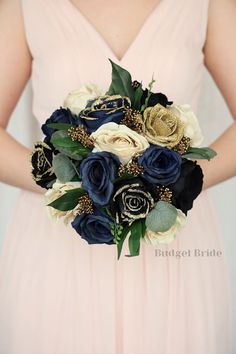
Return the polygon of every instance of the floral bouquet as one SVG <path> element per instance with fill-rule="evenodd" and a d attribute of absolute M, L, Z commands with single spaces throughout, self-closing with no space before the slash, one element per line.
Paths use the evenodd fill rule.
<path fill-rule="evenodd" d="M 132 79 L 130 73 L 109 59 L 112 66 L 112 81 L 107 92 L 104 92 L 94 84 L 88 84 L 78 90 L 72 91 L 66 98 L 63 106 L 56 110 L 41 127 L 45 137 L 43 142 L 36 142 L 31 157 L 32 175 L 36 183 L 46 189 L 45 198 L 48 211 L 53 219 L 63 218 L 64 222 L 71 225 L 80 236 L 90 244 L 116 244 L 119 260 L 124 242 L 128 237 L 130 256 L 138 256 L 140 251 L 140 242 L 156 245 L 160 243 L 168 243 L 172 241 L 186 222 L 187 212 L 193 207 L 193 202 L 202 190 L 203 178 L 202 170 L 195 159 L 212 159 L 216 154 L 211 148 L 198 148 L 202 141 L 202 136 L 198 121 L 189 105 L 175 105 L 162 93 L 152 93 L 154 79 L 144 90 L 141 83 Z"/>

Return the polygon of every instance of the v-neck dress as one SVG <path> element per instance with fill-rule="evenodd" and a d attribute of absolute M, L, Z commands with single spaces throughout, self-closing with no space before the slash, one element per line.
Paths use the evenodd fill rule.
<path fill-rule="evenodd" d="M 53 223 L 48 217 L 42 196 L 22 189 L 15 204 L 14 214 L 8 227 L 0 259 L 0 354 L 230 354 L 230 302 L 228 276 L 222 243 L 208 191 L 202 192 L 189 213 L 187 225 L 171 244 L 155 247 L 142 243 L 139 257 L 126 257 L 129 245 L 125 242 L 121 257 L 118 262 L 116 245 L 89 245 L 70 227 L 66 227 L 63 222 Z M 189 103 L 196 112 L 204 65 L 203 48 L 206 36 L 209 0 L 162 0 L 148 17 L 122 59 L 118 59 L 106 42 L 94 27 L 69 0 L 21 0 L 26 37 L 32 56 L 33 113 L 38 123 L 38 129 L 55 109 L 61 106 L 67 93 L 86 83 L 95 83 L 106 91 L 111 79 L 111 67 L 109 58 L 129 70 L 133 78 L 143 82 L 144 86 L 148 84 L 154 74 L 156 80 L 153 90 L 164 93 L 172 100 L 180 104 Z"/>

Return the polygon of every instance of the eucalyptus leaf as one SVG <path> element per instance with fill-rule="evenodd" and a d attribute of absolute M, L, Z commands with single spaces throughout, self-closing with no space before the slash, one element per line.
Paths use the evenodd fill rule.
<path fill-rule="evenodd" d="M 56 179 L 53 180 L 47 183 L 47 187 L 48 189 L 52 188 L 53 185 L 56 181 Z"/>
<path fill-rule="evenodd" d="M 59 198 L 47 205 L 61 211 L 66 211 L 73 210 L 77 205 L 80 197 L 84 195 L 85 193 L 85 191 L 81 188 L 74 188 L 76 189 L 69 190 Z"/>
<path fill-rule="evenodd" d="M 63 183 L 65 183 L 71 181 L 73 178 L 77 173 L 77 172 L 72 162 L 68 157 L 61 153 L 54 155 L 52 164 L 53 166 L 54 172 L 57 178 Z"/>
<path fill-rule="evenodd" d="M 110 58 L 109 60 L 112 66 L 112 81 L 110 85 L 109 89 L 107 92 L 108 95 L 113 95 L 118 94 L 122 96 L 126 96 L 130 98 L 131 102 L 133 102 L 134 98 L 134 89 L 132 86 L 132 79 L 130 74 L 128 71 L 112 61 Z"/>
<path fill-rule="evenodd" d="M 189 147 L 187 151 L 182 156 L 182 157 L 194 159 L 205 159 L 209 160 L 215 157 L 217 154 L 214 150 L 208 147 L 196 148 L 198 147 Z"/>
<path fill-rule="evenodd" d="M 79 179 L 81 179 L 80 176 L 79 169 L 80 163 L 77 161 L 71 161 L 72 164 L 75 170 L 76 174 L 77 175 Z"/>
<path fill-rule="evenodd" d="M 149 213 L 146 218 L 146 227 L 150 230 L 154 232 L 164 232 L 171 228 L 175 223 L 176 222 L 177 214 L 177 209 L 171 204 L 163 201 L 159 201 L 155 206 Z"/>
<path fill-rule="evenodd" d="M 87 156 L 89 152 L 87 150 L 83 150 L 76 148 L 69 148 L 57 147 L 57 150 L 67 156 L 74 160 L 79 161 L 80 161 L 85 157 Z"/>

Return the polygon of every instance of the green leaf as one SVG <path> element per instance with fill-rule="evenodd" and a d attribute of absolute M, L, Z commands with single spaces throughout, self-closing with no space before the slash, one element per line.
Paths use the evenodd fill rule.
<path fill-rule="evenodd" d="M 68 147 L 64 147 L 56 146 L 57 150 L 66 155 L 67 156 L 71 157 L 71 158 L 76 160 L 80 160 L 88 155 L 88 154 L 92 151 L 86 148 L 81 145 L 82 146 Z"/>
<path fill-rule="evenodd" d="M 57 131 L 56 131 L 52 134 L 50 142 L 51 141 L 52 143 L 52 139 L 55 139 L 68 137 L 68 135 L 67 131 L 59 130 Z"/>
<path fill-rule="evenodd" d="M 146 228 L 145 220 L 147 219 L 143 219 L 142 222 L 142 237 L 144 237 L 146 232 L 147 226 Z"/>
<path fill-rule="evenodd" d="M 76 160 L 80 160 L 91 152 L 91 149 L 85 147 L 80 143 L 77 141 L 72 141 L 72 140 L 65 131 L 57 131 L 53 133 L 50 141 L 58 151 Z"/>
<path fill-rule="evenodd" d="M 67 190 L 66 193 L 59 198 L 47 205 L 61 211 L 66 211 L 73 210 L 77 205 L 80 197 L 84 195 L 85 193 L 85 191 L 81 188 L 74 188 L 76 189 Z"/>
<path fill-rule="evenodd" d="M 130 99 L 132 103 L 134 99 L 134 89 L 132 86 L 132 79 L 130 73 L 125 69 L 115 63 L 110 59 L 109 60 L 112 66 L 112 81 L 110 85 L 109 89 L 106 94 L 111 95 L 120 94 L 118 95 L 124 96 L 128 96 Z"/>
<path fill-rule="evenodd" d="M 125 255 L 130 257 L 133 256 L 137 256 L 139 255 L 140 247 L 140 238 L 142 237 L 143 233 L 143 229 L 142 220 L 138 220 L 132 224 L 130 228 L 131 234 L 129 238 L 129 247 L 130 255 Z"/>
<path fill-rule="evenodd" d="M 135 90 L 133 103 L 132 107 L 137 110 L 141 110 L 141 98 L 143 94 L 143 90 L 141 85 Z"/>
<path fill-rule="evenodd" d="M 129 227 L 125 227 L 127 228 L 123 229 L 122 234 L 121 234 L 119 243 L 117 244 L 117 248 L 118 260 L 119 260 L 122 250 L 123 244 L 127 236 L 130 231 Z"/>
<path fill-rule="evenodd" d="M 51 142 L 54 146 L 61 147 L 69 148 L 78 147 L 82 146 L 79 142 L 71 140 L 71 138 L 69 137 L 64 137 L 62 138 L 53 138 L 52 137 Z"/>
<path fill-rule="evenodd" d="M 143 112 L 148 106 L 148 102 L 152 92 L 151 92 L 153 85 L 155 82 L 154 78 L 152 76 L 152 79 L 150 83 L 148 85 L 148 93 L 144 103 L 141 108 L 141 112 Z"/>
<path fill-rule="evenodd" d="M 71 181 L 73 178 L 77 173 L 77 171 L 74 165 L 70 159 L 68 157 L 61 153 L 54 155 L 52 164 L 53 166 L 54 172 L 57 178 L 63 183 Z"/>
<path fill-rule="evenodd" d="M 87 150 L 83 150 L 76 148 L 69 148 L 57 147 L 57 150 L 64 154 L 65 155 L 75 160 L 79 161 L 81 160 L 88 155 L 89 151 L 88 153 Z"/>
<path fill-rule="evenodd" d="M 214 150 L 208 147 L 196 148 L 198 147 L 189 147 L 186 153 L 181 156 L 183 157 L 195 159 L 205 159 L 209 160 L 215 157 L 217 154 Z"/>
<path fill-rule="evenodd" d="M 55 129 L 60 130 L 66 131 L 72 127 L 73 127 L 73 125 L 64 123 L 51 123 L 47 124 L 47 127 Z"/>
<path fill-rule="evenodd" d="M 79 175 L 76 174 L 71 180 L 73 182 L 81 182 L 81 177 L 80 179 Z"/>
<path fill-rule="evenodd" d="M 146 227 L 150 230 L 154 232 L 164 232 L 168 230 L 175 224 L 177 216 L 177 209 L 171 204 L 163 201 L 159 201 L 155 206 L 149 213 L 146 218 Z"/>

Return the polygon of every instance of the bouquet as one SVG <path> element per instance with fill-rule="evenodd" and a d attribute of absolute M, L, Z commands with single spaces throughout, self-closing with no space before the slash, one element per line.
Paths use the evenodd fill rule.
<path fill-rule="evenodd" d="M 202 190 L 203 180 L 203 172 L 196 159 L 212 159 L 217 154 L 208 147 L 201 148 L 202 136 L 198 121 L 189 105 L 179 105 L 169 101 L 165 94 L 152 92 L 154 81 L 153 77 L 147 88 L 142 88 L 142 83 L 132 79 L 129 72 L 109 59 L 112 66 L 112 79 L 109 89 L 105 92 L 94 84 L 88 84 L 69 93 L 61 107 L 54 111 L 41 127 L 45 137 L 43 141 L 36 142 L 31 155 L 32 175 L 36 183 L 46 189 L 45 200 L 49 214 L 55 221 L 62 217 L 65 224 L 71 223 L 72 228 L 89 244 L 99 244 L 116 245 L 119 260 L 124 242 L 128 237 L 129 256 L 139 256 L 141 242 L 156 245 L 160 243 L 169 243 L 174 239 L 186 222 L 188 211 L 193 207 L 193 203 Z"/>

